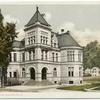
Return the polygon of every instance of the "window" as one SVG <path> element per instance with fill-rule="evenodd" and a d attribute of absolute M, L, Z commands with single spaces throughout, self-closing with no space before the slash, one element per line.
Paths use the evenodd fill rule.
<path fill-rule="evenodd" d="M 35 36 L 33 36 L 33 43 L 35 43 Z"/>
<path fill-rule="evenodd" d="M 80 81 L 80 84 L 82 84 L 82 81 Z"/>
<path fill-rule="evenodd" d="M 45 44 L 45 37 L 43 37 L 43 44 Z"/>
<path fill-rule="evenodd" d="M 78 51 L 78 61 L 81 62 L 81 51 Z"/>
<path fill-rule="evenodd" d="M 33 50 L 33 60 L 35 60 L 35 50 Z"/>
<path fill-rule="evenodd" d="M 67 61 L 69 62 L 73 62 L 74 60 L 74 51 L 67 51 Z"/>
<path fill-rule="evenodd" d="M 51 45 L 53 48 L 53 39 L 51 37 Z"/>
<path fill-rule="evenodd" d="M 17 60 L 17 55 L 18 54 L 14 53 L 14 62 L 18 61 Z"/>
<path fill-rule="evenodd" d="M 54 43 L 54 47 L 56 47 L 56 43 Z"/>
<path fill-rule="evenodd" d="M 47 61 L 47 51 L 45 51 L 45 58 Z"/>
<path fill-rule="evenodd" d="M 31 51 L 29 51 L 29 60 L 31 60 Z"/>
<path fill-rule="evenodd" d="M 53 77 L 57 77 L 57 69 L 55 67 L 53 70 Z"/>
<path fill-rule="evenodd" d="M 81 78 L 82 74 L 82 67 L 79 67 L 79 75 Z"/>
<path fill-rule="evenodd" d="M 41 60 L 43 60 L 43 50 L 41 50 Z"/>
<path fill-rule="evenodd" d="M 12 76 L 12 72 L 9 72 L 10 79 Z"/>
<path fill-rule="evenodd" d="M 48 42 L 48 38 L 46 36 L 46 45 Z"/>
<path fill-rule="evenodd" d="M 56 53 L 56 61 L 58 61 L 58 53 Z"/>
<path fill-rule="evenodd" d="M 41 35 L 41 43 L 43 43 L 43 37 Z"/>
<path fill-rule="evenodd" d="M 30 37 L 31 41 L 31 44 L 33 44 L 33 37 Z"/>
<path fill-rule="evenodd" d="M 17 78 L 17 72 L 14 72 L 14 78 Z"/>
<path fill-rule="evenodd" d="M 35 43 L 35 36 L 32 36 L 28 37 L 28 43 L 29 45 Z"/>
<path fill-rule="evenodd" d="M 22 60 L 24 63 L 25 59 L 25 53 L 22 53 Z"/>
<path fill-rule="evenodd" d="M 73 81 L 69 81 L 69 84 L 73 84 Z"/>
<path fill-rule="evenodd" d="M 69 67 L 68 70 L 68 75 L 69 77 L 73 77 L 74 75 L 74 67 Z"/>
<path fill-rule="evenodd" d="M 46 44 L 48 43 L 48 37 L 42 36 L 41 37 L 41 43 Z"/>
<path fill-rule="evenodd" d="M 26 76 L 25 72 L 25 68 L 22 68 L 22 77 L 25 78 Z"/>
<path fill-rule="evenodd" d="M 30 43 L 30 37 L 28 37 L 28 43 L 30 46 L 31 41 Z"/>
<path fill-rule="evenodd" d="M 52 59 L 54 63 L 54 53 L 52 53 Z"/>

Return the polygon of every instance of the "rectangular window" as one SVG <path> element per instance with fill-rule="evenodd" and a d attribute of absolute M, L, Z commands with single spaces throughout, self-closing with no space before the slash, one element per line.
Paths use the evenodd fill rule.
<path fill-rule="evenodd" d="M 81 62 L 81 51 L 78 51 L 78 61 Z"/>
<path fill-rule="evenodd" d="M 58 53 L 56 53 L 56 60 L 58 63 Z"/>
<path fill-rule="evenodd" d="M 33 41 L 35 44 L 35 36 L 33 36 Z"/>
<path fill-rule="evenodd" d="M 82 67 L 79 67 L 79 75 L 81 78 L 82 74 Z"/>
<path fill-rule="evenodd" d="M 29 62 L 31 59 L 31 51 L 29 51 Z"/>
<path fill-rule="evenodd" d="M 45 37 L 43 37 L 43 44 L 45 44 Z"/>
<path fill-rule="evenodd" d="M 17 72 L 14 72 L 14 78 L 17 78 Z"/>
<path fill-rule="evenodd" d="M 31 41 L 31 44 L 33 44 L 33 37 L 30 37 Z"/>
<path fill-rule="evenodd" d="M 17 54 L 15 52 L 13 56 L 14 56 L 14 62 L 18 61 L 17 60 Z"/>
<path fill-rule="evenodd" d="M 46 45 L 48 42 L 48 38 L 46 36 Z"/>
<path fill-rule="evenodd" d="M 12 73 L 10 71 L 9 73 L 10 79 L 12 77 Z"/>
<path fill-rule="evenodd" d="M 33 50 L 33 60 L 35 60 L 35 50 Z"/>
<path fill-rule="evenodd" d="M 45 58 L 47 61 L 47 51 L 45 51 Z"/>
<path fill-rule="evenodd" d="M 28 37 L 28 42 L 29 46 L 31 44 L 30 40 L 30 37 Z"/>
<path fill-rule="evenodd" d="M 24 63 L 25 59 L 25 53 L 22 53 L 22 60 Z"/>
<path fill-rule="evenodd" d="M 74 51 L 67 51 L 67 61 L 70 62 L 74 62 Z"/>
<path fill-rule="evenodd" d="M 41 35 L 41 43 L 43 43 L 43 37 Z"/>
<path fill-rule="evenodd" d="M 74 75 L 74 67 L 68 67 L 68 75 L 69 77 L 73 77 Z"/>
<path fill-rule="evenodd" d="M 54 47 L 56 47 L 56 43 L 54 43 Z"/>
<path fill-rule="evenodd" d="M 73 81 L 69 81 L 69 84 L 73 84 Z"/>
<path fill-rule="evenodd" d="M 43 60 L 43 50 L 41 50 L 41 60 Z"/>
<path fill-rule="evenodd" d="M 52 53 L 52 59 L 54 63 L 54 53 Z"/>

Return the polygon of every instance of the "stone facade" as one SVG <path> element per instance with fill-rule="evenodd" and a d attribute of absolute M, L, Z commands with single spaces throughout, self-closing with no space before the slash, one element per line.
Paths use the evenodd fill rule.
<path fill-rule="evenodd" d="M 38 9 L 38 7 L 36 11 L 36 12 L 27 25 L 25 25 L 25 30 L 24 28 L 25 34 L 25 36 L 23 40 L 21 41 L 15 41 L 14 43 L 13 50 L 11 53 L 10 57 L 10 61 L 11 61 L 9 65 L 8 70 L 7 76 L 11 78 L 19 78 L 19 80 L 24 81 L 24 82 L 31 79 L 38 81 L 47 80 L 53 83 L 66 84 L 81 84 L 83 80 L 83 66 L 82 64 L 83 60 L 83 56 L 82 47 L 74 40 L 69 31 L 65 32 L 63 30 L 61 34 L 60 34 L 53 32 L 50 25 L 49 25 L 40 13 Z"/>

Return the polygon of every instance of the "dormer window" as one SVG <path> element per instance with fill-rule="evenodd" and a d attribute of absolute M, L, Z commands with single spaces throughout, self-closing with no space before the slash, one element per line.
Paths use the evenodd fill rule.
<path fill-rule="evenodd" d="M 54 47 L 56 47 L 56 43 L 54 43 Z"/>

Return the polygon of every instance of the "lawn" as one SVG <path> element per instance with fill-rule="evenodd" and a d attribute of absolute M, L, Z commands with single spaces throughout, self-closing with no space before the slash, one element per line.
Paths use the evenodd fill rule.
<path fill-rule="evenodd" d="M 88 84 L 77 86 L 72 86 L 60 87 L 57 89 L 67 90 L 80 91 L 87 91 L 85 90 L 91 88 L 95 87 L 100 86 L 100 83 L 90 83 L 92 84 Z"/>

